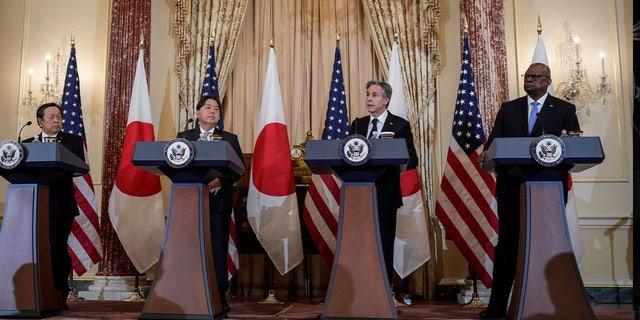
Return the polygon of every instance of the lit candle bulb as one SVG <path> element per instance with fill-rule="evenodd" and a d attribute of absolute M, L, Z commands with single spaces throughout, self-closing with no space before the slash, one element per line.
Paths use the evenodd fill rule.
<path fill-rule="evenodd" d="M 575 36 L 574 39 L 576 50 L 576 58 L 578 62 L 580 61 L 579 48 L 580 38 L 577 36 Z"/>
<path fill-rule="evenodd" d="M 601 51 L 600 54 L 601 63 L 602 67 L 602 75 L 605 75 L 605 69 L 604 56 L 605 56 L 603 51 Z"/>
<path fill-rule="evenodd" d="M 33 68 L 29 68 L 28 71 L 28 91 L 31 92 L 31 81 L 33 73 L 34 73 Z"/>
<path fill-rule="evenodd" d="M 51 55 L 47 53 L 46 56 L 46 62 L 47 60 L 46 69 L 46 76 L 48 80 L 49 77 L 49 68 L 51 57 Z"/>

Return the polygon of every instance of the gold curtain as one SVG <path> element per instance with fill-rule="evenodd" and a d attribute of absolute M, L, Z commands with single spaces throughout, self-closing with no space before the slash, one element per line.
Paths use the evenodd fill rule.
<path fill-rule="evenodd" d="M 189 119 L 194 117 L 195 105 L 199 99 L 208 58 L 209 46 L 214 43 L 216 58 L 216 71 L 219 81 L 220 99 L 224 97 L 228 77 L 233 67 L 238 38 L 243 22 L 247 5 L 247 0 L 177 0 L 174 18 L 174 30 L 178 39 L 178 48 L 176 58 L 176 67 L 179 78 L 179 131 L 184 129 Z"/>

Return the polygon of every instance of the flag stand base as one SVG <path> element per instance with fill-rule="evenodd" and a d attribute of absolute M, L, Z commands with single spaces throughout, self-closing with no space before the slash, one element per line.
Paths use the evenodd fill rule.
<path fill-rule="evenodd" d="M 83 301 L 86 299 L 83 297 L 81 297 L 76 294 L 73 289 L 72 287 L 71 290 L 69 292 L 67 299 L 67 301 Z"/>
<path fill-rule="evenodd" d="M 122 299 L 122 301 L 135 302 L 140 302 L 145 301 L 145 300 L 140 293 L 140 288 L 138 287 L 137 286 L 134 290 L 133 294 L 128 298 Z"/>
<path fill-rule="evenodd" d="M 395 307 L 407 307 L 408 305 L 404 303 L 397 300 L 395 296 L 395 292 L 391 292 L 392 297 L 393 301 Z"/>
<path fill-rule="evenodd" d="M 265 304 L 283 304 L 283 302 L 279 301 L 275 296 L 275 290 L 269 290 L 268 295 L 264 300 L 258 302 L 258 303 Z"/>
<path fill-rule="evenodd" d="M 469 303 L 468 303 L 463 307 L 478 308 L 482 308 L 487 306 L 480 298 L 478 293 L 473 293 L 472 298 Z"/>

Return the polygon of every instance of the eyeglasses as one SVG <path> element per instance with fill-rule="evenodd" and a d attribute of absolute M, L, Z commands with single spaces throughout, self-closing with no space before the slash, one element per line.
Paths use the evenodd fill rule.
<path fill-rule="evenodd" d="M 537 80 L 544 77 L 548 78 L 549 76 L 542 74 L 524 74 L 523 76 L 525 80 L 529 78 L 534 79 L 532 80 Z"/>

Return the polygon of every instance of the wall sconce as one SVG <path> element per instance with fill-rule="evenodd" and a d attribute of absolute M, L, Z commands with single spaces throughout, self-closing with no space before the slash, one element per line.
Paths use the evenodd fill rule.
<path fill-rule="evenodd" d="M 577 109 L 577 113 L 579 117 L 590 117 L 591 111 L 589 105 L 602 98 L 602 107 L 606 109 L 607 103 L 607 97 L 611 90 L 611 86 L 607 81 L 607 77 L 604 66 L 604 52 L 600 53 L 602 72 L 600 76 L 600 82 L 594 91 L 587 81 L 586 70 L 582 68 L 582 59 L 580 53 L 580 39 L 576 36 L 568 40 L 563 51 L 565 60 L 570 69 L 569 80 L 559 83 L 557 91 L 562 98 L 573 103 Z"/>
<path fill-rule="evenodd" d="M 45 82 L 41 84 L 40 93 L 43 95 L 40 103 L 42 104 L 50 102 L 55 102 L 59 103 L 61 100 L 61 87 L 60 89 L 61 82 L 60 80 L 62 68 L 65 65 L 60 56 L 60 52 L 57 53 L 55 61 L 51 61 L 52 58 L 50 54 L 46 54 L 46 69 Z"/>
<path fill-rule="evenodd" d="M 62 86 L 64 82 L 63 76 L 64 78 L 63 70 L 66 70 L 66 63 L 61 59 L 59 51 L 54 60 L 49 53 L 45 56 L 46 62 L 46 72 L 44 76 L 44 83 L 40 84 L 39 94 L 43 97 L 38 98 L 32 88 L 32 80 L 34 73 L 34 69 L 30 67 L 28 70 L 27 91 L 22 100 L 22 104 L 25 108 L 25 111 L 20 113 L 20 117 L 19 123 L 23 123 L 33 118 L 33 114 L 38 106 L 37 101 L 41 104 L 52 102 L 60 103 L 61 101 Z"/>

